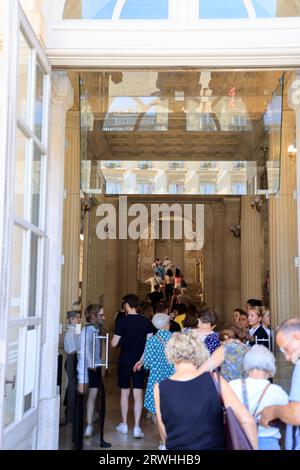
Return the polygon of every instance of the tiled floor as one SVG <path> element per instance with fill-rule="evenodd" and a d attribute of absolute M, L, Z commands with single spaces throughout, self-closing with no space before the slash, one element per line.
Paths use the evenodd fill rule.
<path fill-rule="evenodd" d="M 145 435 L 143 439 L 136 439 L 132 437 L 133 427 L 133 397 L 131 396 L 128 420 L 128 426 L 129 430 L 128 435 L 121 434 L 115 431 L 115 427 L 121 422 L 120 406 L 119 401 L 119 390 L 116 386 L 116 380 L 114 376 L 105 377 L 105 381 L 107 402 L 107 408 L 105 424 L 105 430 L 104 437 L 106 441 L 112 444 L 111 450 L 157 450 L 159 443 L 159 437 L 156 426 L 151 419 L 146 419 L 146 413 L 144 409 L 141 423 L 141 427 Z M 60 427 L 60 449 L 72 449 L 71 440 L 71 425 Z M 99 435 L 97 422 L 95 423 L 94 430 L 94 435 L 90 438 L 84 438 L 84 449 L 99 449 Z"/>

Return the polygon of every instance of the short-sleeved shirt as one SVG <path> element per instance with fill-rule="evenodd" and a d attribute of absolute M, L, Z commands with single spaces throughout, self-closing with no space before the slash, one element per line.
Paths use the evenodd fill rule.
<path fill-rule="evenodd" d="M 300 426 L 287 425 L 286 430 L 286 450 L 300 450 Z M 289 397 L 289 402 L 295 402 L 300 403 L 300 359 L 294 369 L 292 377 L 290 394 Z"/>
<path fill-rule="evenodd" d="M 147 338 L 147 335 L 153 332 L 151 325 L 148 319 L 141 315 L 137 314 L 130 314 L 125 317 L 120 319 L 116 325 L 115 334 L 121 337 L 120 342 L 121 347 L 119 360 L 120 364 L 133 365 L 140 359 L 143 354 Z"/>
<path fill-rule="evenodd" d="M 267 379 L 256 379 L 249 377 L 246 380 L 246 386 L 249 410 L 249 411 L 252 416 L 254 412 L 258 417 L 262 411 L 266 406 L 285 405 L 288 403 L 288 397 L 285 391 L 279 386 L 275 384 L 271 384 Z M 273 437 L 278 439 L 281 437 L 279 429 L 276 427 L 271 426 L 266 428 L 259 425 L 258 430 L 258 438 L 264 438 Z M 238 379 L 230 382 L 229 384 L 241 402 L 245 404 L 243 395 L 242 380 Z M 257 407 L 262 393 L 268 384 L 268 387 L 265 394 L 261 400 L 259 406 Z"/>

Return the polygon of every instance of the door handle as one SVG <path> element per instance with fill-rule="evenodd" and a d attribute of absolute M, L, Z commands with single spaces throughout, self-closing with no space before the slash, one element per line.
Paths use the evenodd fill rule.
<path fill-rule="evenodd" d="M 5 382 L 5 390 L 4 397 L 8 396 L 7 395 L 6 389 L 6 385 L 7 385 L 11 384 L 12 388 L 12 391 L 15 387 L 16 383 L 16 376 L 14 375 L 12 379 L 13 380 L 10 380 L 6 379 Z"/>

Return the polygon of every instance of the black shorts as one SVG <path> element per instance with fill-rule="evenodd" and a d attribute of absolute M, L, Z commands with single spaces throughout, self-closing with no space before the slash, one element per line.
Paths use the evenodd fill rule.
<path fill-rule="evenodd" d="M 100 388 L 102 378 L 101 373 L 101 367 L 97 367 L 95 371 L 91 369 L 88 369 L 88 384 L 89 388 Z"/>
<path fill-rule="evenodd" d="M 134 389 L 143 389 L 144 387 L 145 370 L 143 368 L 139 371 L 133 373 L 133 369 L 134 363 L 133 365 L 123 364 L 120 363 L 118 367 L 118 387 L 124 389 L 129 389 L 131 386 L 131 382 Z"/>

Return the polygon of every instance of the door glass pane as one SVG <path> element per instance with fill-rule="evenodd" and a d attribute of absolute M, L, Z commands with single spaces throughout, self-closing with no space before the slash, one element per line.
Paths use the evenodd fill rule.
<path fill-rule="evenodd" d="M 40 220 L 40 204 L 41 182 L 41 173 L 42 163 L 43 157 L 39 149 L 35 145 L 34 150 L 33 162 L 32 175 L 32 200 L 31 217 L 31 221 L 33 225 L 39 226 Z"/>
<path fill-rule="evenodd" d="M 18 96 L 17 111 L 18 117 L 25 121 L 27 123 L 29 123 L 29 78 L 31 55 L 31 50 L 25 38 L 22 33 L 20 33 L 19 40 L 19 55 L 18 60 L 19 64 L 18 75 Z"/>
<path fill-rule="evenodd" d="M 17 384 L 18 361 L 19 351 L 19 338 L 20 328 L 13 327 L 8 330 L 7 347 L 7 360 L 5 392 L 4 401 L 4 425 L 6 426 L 10 424 L 15 420 L 16 408 L 16 398 L 17 392 L 16 388 Z"/>
<path fill-rule="evenodd" d="M 24 219 L 24 208 L 25 186 L 25 179 L 26 175 L 25 171 L 26 169 L 25 165 L 26 161 L 26 147 L 28 139 L 24 135 L 17 127 L 16 138 L 16 157 L 15 180 L 15 214 L 20 217 Z"/>
<path fill-rule="evenodd" d="M 36 82 L 35 101 L 35 105 L 34 126 L 34 130 L 37 137 L 42 141 L 43 107 L 44 84 L 44 74 L 42 69 L 39 63 L 37 63 L 36 70 Z"/>
<path fill-rule="evenodd" d="M 28 315 L 29 317 L 36 316 L 37 283 L 38 263 L 38 237 L 33 232 L 31 235 L 31 240 L 30 263 L 30 275 L 29 298 L 29 310 Z"/>
<path fill-rule="evenodd" d="M 36 368 L 37 352 L 37 329 L 33 326 L 28 326 L 26 333 L 26 344 L 25 367 L 25 372 L 24 395 L 24 412 L 28 411 L 34 405 L 32 400 L 35 387 Z"/>
<path fill-rule="evenodd" d="M 13 225 L 12 246 L 11 268 L 10 289 L 10 304 L 9 311 L 10 319 L 19 318 L 21 314 L 22 286 L 22 279 L 24 259 L 24 246 L 25 234 L 26 232 L 17 226 Z"/>

